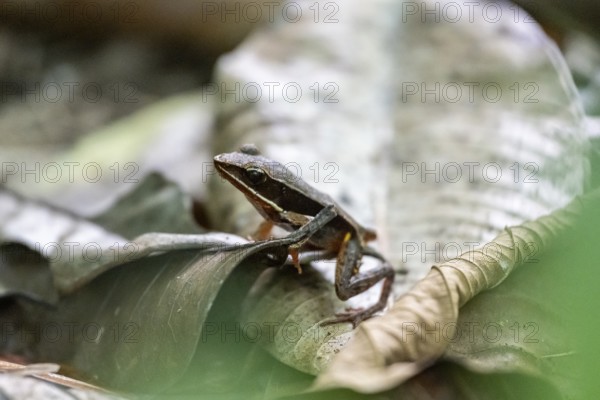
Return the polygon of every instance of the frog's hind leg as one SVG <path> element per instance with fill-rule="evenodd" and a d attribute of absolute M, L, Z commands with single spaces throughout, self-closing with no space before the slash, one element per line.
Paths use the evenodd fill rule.
<path fill-rule="evenodd" d="M 369 251 L 367 254 L 382 260 L 382 264 L 377 268 L 363 273 L 359 272 L 360 263 L 364 250 L 360 242 L 357 238 L 347 234 L 342 245 L 338 258 L 336 268 L 336 275 L 335 284 L 337 296 L 342 300 L 346 300 L 367 290 L 378 282 L 384 280 L 381 294 L 379 300 L 372 306 L 363 310 L 353 310 L 349 312 L 337 314 L 335 318 L 324 321 L 320 324 L 327 325 L 342 322 L 351 322 L 355 328 L 363 320 L 370 318 L 375 313 L 384 309 L 391 291 L 395 275 L 394 270 L 390 264 L 381 256 L 377 253 L 373 254 Z"/>

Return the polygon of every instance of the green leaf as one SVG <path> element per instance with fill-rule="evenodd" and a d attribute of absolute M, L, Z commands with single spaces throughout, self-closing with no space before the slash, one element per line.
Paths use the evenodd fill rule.
<path fill-rule="evenodd" d="M 58 294 L 53 284 L 52 275 L 48 267 L 47 262 L 40 254 L 30 249 L 23 245 L 14 243 L 5 243 L 0 246 L 0 298 L 10 296 L 24 296 L 32 300 L 45 302 L 51 304 L 58 302 Z"/>
<path fill-rule="evenodd" d="M 92 219 L 96 223 L 111 231 L 130 239 L 148 232 L 188 233 L 193 234 L 204 232 L 193 220 L 192 200 L 190 196 L 183 193 L 175 183 L 167 180 L 158 173 L 153 173 L 148 176 L 130 193 L 120 198 L 118 202 L 103 214 Z"/>
<path fill-rule="evenodd" d="M 206 329 L 207 317 L 217 295 L 230 275 L 238 266 L 241 271 L 250 271 L 250 277 L 244 274 L 235 296 L 237 300 L 232 302 L 236 307 L 259 273 L 266 267 L 281 263 L 287 259 L 287 248 L 319 229 L 337 214 L 329 206 L 309 223 L 285 238 L 253 243 L 225 234 L 188 235 L 158 234 L 143 234 L 138 241 L 145 250 L 139 253 L 135 261 L 110 269 L 72 294 L 63 298 L 52 312 L 31 311 L 27 316 L 43 328 L 36 350 L 42 360 L 48 358 L 66 363 L 93 380 L 113 388 L 143 392 L 161 391 L 176 383 L 185 374 L 199 343 L 211 332 Z M 60 333 L 49 339 L 43 329 L 50 325 Z M 150 257 L 144 257 L 158 249 L 165 253 Z M 191 247 L 195 250 L 177 250 L 178 246 Z M 201 358 L 206 364 L 212 360 Z"/>
<path fill-rule="evenodd" d="M 60 209 L 28 199 L 8 190 L 0 190 L 0 220 L 2 224 L 0 230 L 0 241 L 19 243 L 39 253 L 47 259 L 57 289 L 65 294 L 82 286 L 103 272 L 123 263 L 144 257 L 155 252 L 173 249 L 173 239 L 159 234 L 153 236 L 144 233 L 155 231 L 174 233 L 198 233 L 203 231 L 193 221 L 190 197 L 183 194 L 177 186 L 156 174 L 152 174 L 108 211 L 93 222 Z M 179 247 L 197 246 L 194 237 L 180 236 Z M 180 240 L 187 240 L 190 244 L 182 245 Z M 14 281 L 5 285 L 15 285 Z"/>

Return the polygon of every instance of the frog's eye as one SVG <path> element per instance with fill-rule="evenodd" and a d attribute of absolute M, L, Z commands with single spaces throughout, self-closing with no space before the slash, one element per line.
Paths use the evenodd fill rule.
<path fill-rule="evenodd" d="M 265 172 L 260 168 L 256 167 L 249 167 L 245 170 L 245 174 L 248 179 L 252 185 L 257 185 L 262 183 L 266 181 L 267 177 Z"/>

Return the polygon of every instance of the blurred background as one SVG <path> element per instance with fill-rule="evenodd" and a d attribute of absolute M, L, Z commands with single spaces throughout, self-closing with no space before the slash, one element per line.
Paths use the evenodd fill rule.
<path fill-rule="evenodd" d="M 5 160 L 49 160 L 82 138 L 164 99 L 175 99 L 178 94 L 196 93 L 213 78 L 213 69 L 219 56 L 233 49 L 255 29 L 281 22 L 283 4 L 279 2 L 259 3 L 245 0 L 205 1 L 187 0 L 175 2 L 122 0 L 102 1 L 11 0 L 0 2 L 0 73 L 2 100 L 0 107 L 0 156 Z M 514 2 L 533 15 L 565 55 L 589 117 L 591 132 L 599 132 L 593 117 L 600 113 L 600 77 L 598 69 L 600 54 L 598 47 L 600 8 L 595 2 L 581 0 L 569 2 L 528 0 Z M 108 203 L 84 206 L 84 199 L 93 203 L 94 195 L 82 198 L 68 190 L 56 193 L 47 185 L 23 185 L 10 166 L 2 169 L 2 183 L 20 186 L 20 190 L 49 199 L 59 195 L 83 212 L 94 213 Z M 149 152 L 146 161 L 156 169 L 163 169 L 175 179 L 183 168 L 176 163 L 184 146 L 170 147 L 176 154 L 169 156 L 161 152 Z M 203 131 L 204 137 L 210 131 L 211 117 L 190 114 L 173 118 L 176 130 Z M 114 172 L 139 174 L 130 166 L 114 164 Z M 204 189 L 182 184 L 200 199 Z M 196 114 L 205 114 L 208 101 L 203 98 Z M 166 143 L 148 133 L 160 148 Z M 120 151 L 96 148 L 98 153 Z M 103 191 L 100 184 L 86 189 Z M 130 140 L 113 146 L 122 149 Z M 323 19 L 329 10 L 321 5 Z M 204 160 L 209 154 L 198 156 Z"/>
<path fill-rule="evenodd" d="M 245 0 L 206 1 L 186 0 L 173 3 L 152 0 L 140 1 L 130 0 L 92 1 L 12 0 L 0 2 L 0 76 L 2 86 L 0 156 L 7 160 L 17 158 L 50 159 L 49 154 L 63 151 L 84 136 L 160 101 L 178 94 L 195 93 L 212 80 L 215 63 L 219 56 L 235 48 L 252 30 L 282 21 L 282 2 L 259 3 Z M 598 47 L 600 8 L 595 2 L 583 1 L 564 2 L 558 0 L 546 2 L 532 0 L 514 2 L 532 14 L 558 45 L 565 56 L 579 89 L 588 115 L 592 117 L 600 113 L 600 78 L 598 70 L 600 55 Z M 176 118 L 177 129 L 200 130 L 207 134 L 210 117 L 196 116 Z M 156 168 L 175 171 L 174 155 L 169 157 L 158 152 L 151 155 Z M 39 191 L 50 190 L 48 186 L 19 184 L 22 190 L 39 195 L 47 199 L 54 196 L 42 195 Z M 11 166 L 2 170 L 3 184 L 17 185 Z M 113 168 L 124 174 L 134 171 L 123 164 Z M 186 185 L 191 192 L 202 198 L 202 189 Z M 102 208 L 103 204 L 88 209 L 80 205 L 81 211 L 90 213 Z M 591 131 L 599 131 L 591 117 Z M 67 202 L 80 204 L 82 199 L 78 197 Z M 52 193 L 69 198 L 69 193 Z M 204 105 L 197 114 L 206 113 Z"/>

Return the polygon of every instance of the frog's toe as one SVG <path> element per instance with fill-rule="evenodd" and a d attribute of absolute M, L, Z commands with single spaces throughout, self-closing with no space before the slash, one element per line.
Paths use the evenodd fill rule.
<path fill-rule="evenodd" d="M 373 316 L 373 311 L 369 309 L 357 308 L 347 308 L 345 312 L 336 313 L 335 317 L 320 322 L 320 326 L 325 326 L 340 323 L 352 323 L 354 329 L 363 321 Z"/>

